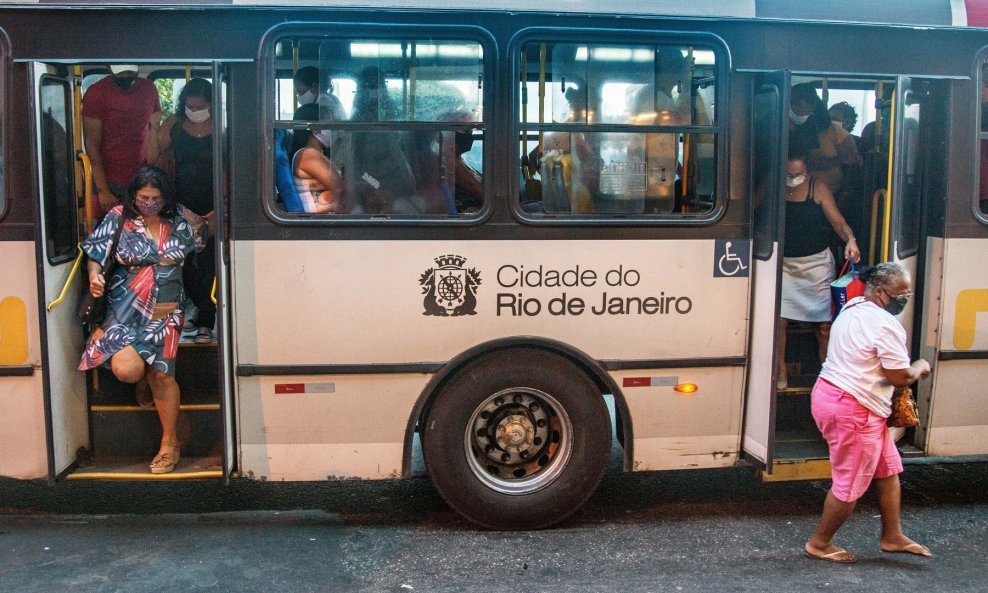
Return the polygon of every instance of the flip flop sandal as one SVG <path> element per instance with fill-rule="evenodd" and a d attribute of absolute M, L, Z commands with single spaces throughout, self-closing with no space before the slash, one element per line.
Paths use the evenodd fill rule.
<path fill-rule="evenodd" d="M 830 553 L 818 555 L 805 550 L 804 551 L 804 555 L 809 558 L 826 561 L 837 563 L 856 563 L 857 561 L 856 557 L 850 552 L 840 547 L 838 550 Z M 846 558 L 837 558 L 842 554 L 846 554 Z"/>

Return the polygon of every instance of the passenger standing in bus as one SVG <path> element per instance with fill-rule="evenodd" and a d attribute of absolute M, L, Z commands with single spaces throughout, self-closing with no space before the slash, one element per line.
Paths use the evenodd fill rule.
<path fill-rule="evenodd" d="M 310 213 L 346 213 L 343 203 L 343 182 L 341 174 L 337 166 L 329 160 L 325 154 L 331 145 L 332 130 L 319 130 L 312 132 L 305 130 L 297 130 L 295 136 L 305 138 L 306 144 L 292 158 L 292 170 L 296 188 L 304 211 Z"/>
<path fill-rule="evenodd" d="M 318 119 L 323 120 L 341 121 L 346 119 L 345 109 L 340 101 L 333 93 L 333 84 L 330 79 L 325 86 L 327 90 L 322 90 L 320 83 L 320 72 L 316 67 L 308 66 L 299 69 L 293 78 L 298 103 L 300 108 L 306 105 L 317 105 L 320 113 Z M 297 109 L 292 119 L 298 120 L 302 119 Z"/>
<path fill-rule="evenodd" d="M 829 247 L 828 224 L 845 243 L 844 256 L 856 262 L 860 260 L 860 253 L 853 233 L 840 212 L 828 187 L 809 174 L 805 155 L 792 152 L 787 162 L 785 207 L 786 227 L 782 271 L 782 294 L 777 357 L 777 376 L 778 388 L 789 387 L 785 357 L 787 321 L 791 320 L 814 323 L 820 360 L 824 360 L 826 356 L 831 317 L 831 305 L 830 284 L 836 277 L 834 257 Z"/>
<path fill-rule="evenodd" d="M 84 95 L 82 111 L 86 152 L 90 160 L 94 185 L 94 203 L 96 218 L 100 218 L 122 200 L 128 184 L 138 169 L 146 163 L 155 164 L 158 156 L 157 137 L 162 115 L 158 92 L 153 82 L 138 76 L 138 65 L 110 65 L 111 75 L 92 85 Z"/>
<path fill-rule="evenodd" d="M 812 83 L 795 84 L 791 89 L 790 104 L 790 145 L 807 155 L 806 163 L 811 173 L 826 185 L 833 195 L 839 191 L 843 180 L 842 165 L 862 165 L 862 160 L 855 142 L 848 132 L 839 125 L 834 124 L 826 107 Z"/>
<path fill-rule="evenodd" d="M 77 369 L 87 370 L 106 365 L 121 382 L 134 383 L 147 379 L 162 427 L 160 448 L 148 467 L 153 475 L 171 472 L 180 460 L 180 445 L 177 429 L 180 399 L 179 386 L 175 379 L 175 363 L 184 315 L 182 307 L 184 296 L 182 265 L 188 255 L 204 247 L 209 228 L 206 220 L 176 202 L 171 183 L 164 171 L 150 165 L 139 169 L 127 189 L 122 204 L 114 207 L 80 246 L 90 259 L 88 266 L 89 289 L 95 298 L 108 291 L 105 322 L 91 334 Z M 110 279 L 103 277 L 102 270 L 112 257 L 119 263 Z M 119 239 L 112 245 L 119 229 Z"/>
<path fill-rule="evenodd" d="M 177 201 L 211 223 L 214 215 L 212 139 L 213 123 L 211 115 L 212 84 L 203 78 L 192 78 L 183 87 L 178 98 L 175 114 L 168 117 L 162 125 L 158 138 L 159 149 L 163 155 L 169 149 L 173 150 L 175 164 L 174 179 Z M 212 343 L 216 311 L 211 295 L 215 272 L 215 244 L 210 239 L 202 251 L 186 259 L 183 268 L 185 287 L 196 309 L 195 316 L 188 316 L 184 330 L 196 330 L 195 343 Z"/>
<path fill-rule="evenodd" d="M 894 387 L 907 386 L 930 374 L 930 363 L 921 359 L 910 363 L 905 330 L 895 316 L 902 311 L 911 295 L 911 279 L 909 273 L 897 263 L 886 262 L 865 271 L 861 276 L 866 284 L 865 296 L 849 300 L 834 323 L 828 355 L 812 393 L 812 412 L 815 422 L 828 443 L 833 483 L 827 494 L 819 526 L 803 548 L 808 557 L 842 563 L 856 562 L 856 557 L 850 552 L 833 544 L 833 536 L 853 512 L 857 501 L 874 481 L 881 517 L 880 549 L 885 552 L 902 552 L 931 557 L 929 549 L 905 536 L 902 530 L 900 512 L 901 488 L 898 476 L 903 470 L 901 458 L 886 424 Z"/>

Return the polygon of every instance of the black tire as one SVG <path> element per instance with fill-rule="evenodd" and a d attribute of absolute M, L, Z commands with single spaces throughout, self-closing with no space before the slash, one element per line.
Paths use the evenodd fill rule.
<path fill-rule="evenodd" d="M 459 370 L 439 392 L 429 412 L 422 435 L 425 462 L 434 485 L 449 505 L 467 519 L 484 527 L 501 530 L 535 529 L 550 526 L 570 516 L 590 497 L 604 475 L 611 449 L 611 429 L 608 411 L 599 390 L 583 370 L 564 356 L 535 348 L 519 348 L 487 355 Z"/>

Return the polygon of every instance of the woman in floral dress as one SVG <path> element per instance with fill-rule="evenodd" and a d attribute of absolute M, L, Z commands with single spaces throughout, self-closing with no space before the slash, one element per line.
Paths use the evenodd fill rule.
<path fill-rule="evenodd" d="M 79 370 L 90 370 L 102 364 L 108 366 L 119 380 L 133 384 L 146 377 L 163 428 L 159 452 L 150 463 L 151 474 L 168 473 L 174 469 L 180 458 L 180 446 L 176 428 L 179 411 L 180 393 L 175 377 L 175 362 L 184 316 L 181 304 L 184 299 L 182 264 L 188 255 L 203 248 L 208 229 L 205 219 L 176 203 L 171 183 L 163 171 L 153 166 L 145 166 L 138 170 L 130 184 L 122 204 L 112 209 L 81 246 L 89 257 L 88 272 L 90 291 L 96 298 L 108 290 L 106 320 L 92 334 L 80 361 Z M 110 278 L 104 278 L 102 271 L 112 255 L 118 264 Z M 112 245 L 119 226 L 123 224 L 116 246 Z"/>

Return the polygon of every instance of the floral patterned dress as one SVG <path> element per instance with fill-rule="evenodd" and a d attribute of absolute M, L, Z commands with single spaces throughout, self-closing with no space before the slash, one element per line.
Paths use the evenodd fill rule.
<path fill-rule="evenodd" d="M 194 251 L 201 251 L 205 245 L 206 224 L 204 219 L 180 205 L 176 205 L 176 215 L 170 219 L 162 217 L 157 244 L 149 235 L 142 217 L 124 218 L 122 207 L 118 205 L 109 212 L 98 227 L 82 242 L 82 248 L 88 256 L 105 267 L 112 253 L 118 264 L 111 277 L 106 279 L 107 303 L 106 319 L 85 348 L 78 369 L 87 370 L 109 363 L 111 356 L 130 344 L 150 366 L 171 376 L 175 375 L 175 360 L 182 327 L 184 323 L 182 265 L 186 257 Z M 153 312 L 157 303 L 178 303 L 178 308 L 160 319 L 153 319 Z M 116 248 L 111 245 L 118 227 L 123 225 Z"/>

